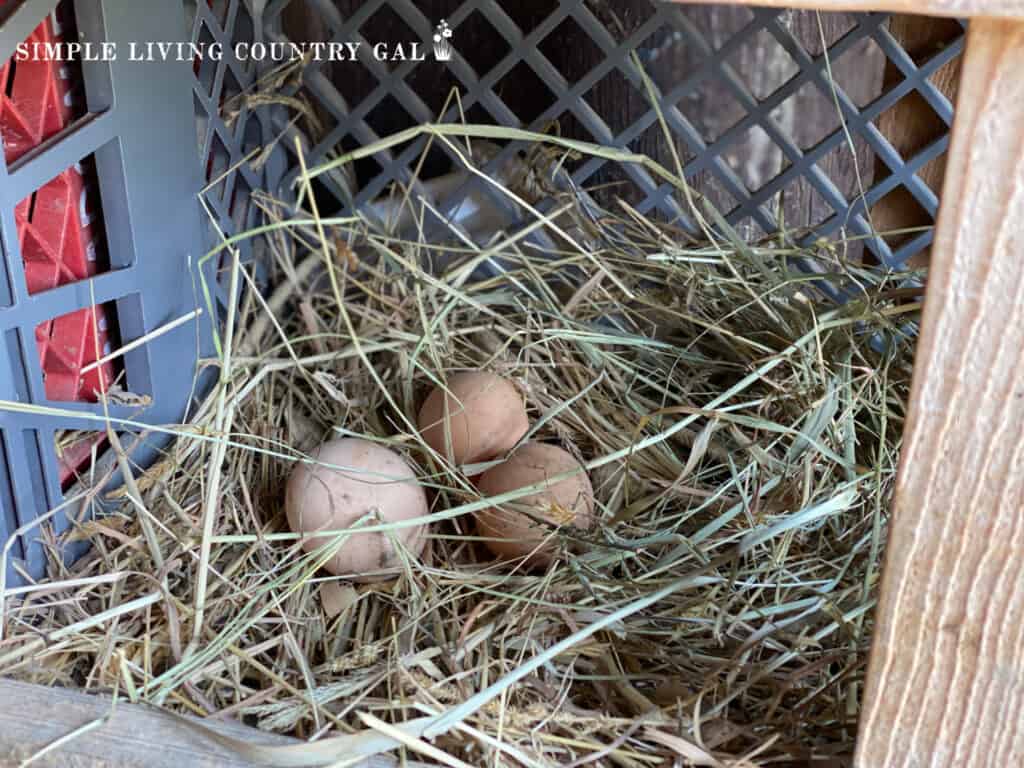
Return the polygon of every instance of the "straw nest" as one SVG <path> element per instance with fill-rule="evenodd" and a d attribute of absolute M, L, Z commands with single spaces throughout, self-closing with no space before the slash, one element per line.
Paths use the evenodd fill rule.
<path fill-rule="evenodd" d="M 785 238 L 742 244 L 668 171 L 643 158 L 549 137 L 445 124 L 394 138 L 391 146 L 423 135 L 470 159 L 473 137 L 535 141 L 550 163 L 514 188 L 495 183 L 491 189 L 512 199 L 528 225 L 481 243 L 446 232 L 398 234 L 365 218 L 321 219 L 307 194 L 296 211 L 262 199 L 276 292 L 264 299 L 250 290 L 219 340 L 218 384 L 158 463 L 117 489 L 81 488 L 71 509 L 98 513 L 72 530 L 92 551 L 71 568 L 54 559 L 49 583 L 4 595 L 0 672 L 36 682 L 109 690 L 180 713 L 238 718 L 259 728 L 312 740 L 292 748 L 288 764 L 313 764 L 384 752 L 434 764 L 557 766 L 755 765 L 850 754 L 861 699 L 884 532 L 908 390 L 912 346 L 901 333 L 918 308 L 903 275 L 883 274 L 843 261 L 841 241 L 797 249 Z M 432 455 L 414 430 L 415 415 L 428 389 L 455 370 L 497 371 L 525 394 L 535 438 L 561 445 L 587 466 L 602 522 L 594 531 L 551 530 L 564 555 L 540 573 L 497 563 L 475 537 L 471 512 L 489 505 L 459 471 Z M 431 498 L 430 545 L 422 560 L 405 557 L 400 577 L 363 587 L 336 580 L 318 568 L 343 537 L 317 553 L 303 554 L 282 512 L 284 480 L 320 441 L 338 435 L 359 435 L 392 446 L 417 467 Z M 693 237 L 621 205 L 599 208 L 577 190 L 548 191 L 550 217 L 531 206 L 528 187 L 553 180 L 565 163 L 588 153 L 636 164 L 678 188 L 680 201 L 713 239 Z M 820 295 L 824 284 L 857 288 L 853 300 L 839 306 Z M 224 283 L 247 285 L 249 270 L 226 257 Z M 396 199 L 419 220 L 425 209 L 411 193 Z M 524 231 L 547 233 L 555 249 L 532 246 Z M 382 149 L 376 145 L 335 161 L 335 167 Z"/>

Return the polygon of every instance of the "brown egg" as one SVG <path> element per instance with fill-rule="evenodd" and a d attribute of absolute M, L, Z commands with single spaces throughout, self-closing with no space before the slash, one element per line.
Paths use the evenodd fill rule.
<path fill-rule="evenodd" d="M 528 430 L 529 424 L 523 398 L 510 382 L 494 374 L 483 372 L 466 372 L 450 376 L 447 381 L 447 393 L 443 387 L 436 387 L 427 398 L 419 412 L 418 424 L 422 437 L 431 448 L 457 466 L 485 461 L 501 456 L 514 447 Z M 446 435 L 450 435 L 450 447 L 447 443 Z"/>
<path fill-rule="evenodd" d="M 567 478 L 551 482 L 541 491 L 477 513 L 477 524 L 480 535 L 487 538 L 486 546 L 500 558 L 519 558 L 532 554 L 529 565 L 547 565 L 558 552 L 557 538 L 552 535 L 552 527 L 543 525 L 517 509 L 527 511 L 536 518 L 557 526 L 570 524 L 585 530 L 593 525 L 593 492 L 588 476 L 573 456 L 557 446 L 532 441 L 521 446 L 503 463 L 486 471 L 479 479 L 478 488 L 485 498 L 544 482 L 548 479 L 575 470 L 580 472 Z"/>
<path fill-rule="evenodd" d="M 295 533 L 309 533 L 321 530 L 337 531 L 347 528 L 368 514 L 375 515 L 382 522 L 394 522 L 424 516 L 429 512 L 426 495 L 413 470 L 399 454 L 385 447 L 366 440 L 345 438 L 330 441 L 320 446 L 312 457 L 316 461 L 352 470 L 346 471 L 305 463 L 296 465 L 287 483 L 285 506 L 289 525 Z M 395 537 L 413 554 L 418 556 L 424 548 L 426 530 L 422 525 L 381 532 L 351 535 L 324 567 L 332 574 L 349 576 L 356 581 L 371 581 L 393 575 L 400 561 L 390 536 Z M 302 546 L 308 553 L 332 541 L 330 535 L 303 539 Z M 372 526 L 378 521 L 363 523 Z"/>

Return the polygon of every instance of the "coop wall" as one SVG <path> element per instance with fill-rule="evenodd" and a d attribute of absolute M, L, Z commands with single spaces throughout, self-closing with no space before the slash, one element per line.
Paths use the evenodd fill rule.
<path fill-rule="evenodd" d="M 371 59 L 310 65 L 304 76 L 304 91 L 317 104 L 324 126 L 318 146 L 354 148 L 413 125 L 437 119 L 453 89 L 459 89 L 466 121 L 527 127 L 642 152 L 673 168 L 677 152 L 689 181 L 746 237 L 755 238 L 783 230 L 804 244 L 822 236 L 847 240 L 843 255 L 893 266 L 925 262 L 937 208 L 964 27 L 960 22 L 872 13 L 853 14 L 755 9 L 731 5 L 702 7 L 636 0 L 621 3 L 543 2 L 508 6 L 485 0 L 432 0 L 425 3 L 294 0 L 275 34 L 283 38 L 338 40 L 425 40 L 442 17 L 453 26 L 457 55 L 452 62 L 378 62 Z M 576 182 L 598 190 L 597 198 L 607 204 L 620 198 L 642 210 L 693 224 L 665 184 L 657 184 L 641 170 L 592 159 L 573 169 Z M 392 181 L 408 182 L 423 141 L 380 163 L 370 159 L 357 163 L 357 205 L 384 193 Z M 419 181 L 443 174 L 455 165 L 450 153 L 435 147 L 420 170 Z M 672 138 L 667 140 L 631 56 L 652 79 Z M 459 119 L 459 108 L 450 105 L 444 119 Z M 338 195 L 340 208 L 353 203 Z"/>

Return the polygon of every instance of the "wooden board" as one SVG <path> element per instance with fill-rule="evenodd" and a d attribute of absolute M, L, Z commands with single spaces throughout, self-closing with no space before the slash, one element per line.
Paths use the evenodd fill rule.
<path fill-rule="evenodd" d="M 727 0 L 733 4 L 767 7 L 816 9 L 822 11 L 841 11 L 860 12 L 883 11 L 906 14 L 958 18 L 979 17 L 1024 18 L 1024 0 Z M 724 0 L 686 0 L 687 3 L 702 4 L 719 4 Z"/>
<path fill-rule="evenodd" d="M 750 10 L 733 5 L 707 7 L 683 6 L 681 12 L 709 49 L 672 36 L 668 29 L 648 38 L 643 45 L 649 55 L 657 54 L 645 67 L 652 80 L 665 94 L 701 69 L 713 53 L 750 22 Z M 765 98 L 797 73 L 797 65 L 770 35 L 766 33 L 753 36 L 727 59 L 729 69 L 755 98 Z M 834 102 L 814 86 L 800 89 L 772 110 L 772 121 L 797 147 L 806 150 L 840 126 Z M 712 144 L 747 113 L 720 76 L 713 76 L 675 104 L 707 144 Z M 732 141 L 722 156 L 749 191 L 756 191 L 790 164 L 782 150 L 761 129 L 749 129 Z M 619 74 L 602 78 L 585 97 L 617 136 L 650 110 L 649 99 Z M 881 94 L 885 57 L 878 47 L 864 44 L 831 64 L 838 82 L 856 103 L 864 104 Z M 781 200 L 772 200 L 768 208 L 791 229 L 817 225 L 832 215 L 832 208 L 814 191 L 808 179 L 800 177 L 788 184 Z M 858 197 L 860 184 L 871 186 L 874 155 L 866 141 L 855 139 L 856 156 L 847 150 L 828 153 L 817 165 L 849 200 Z M 816 14 L 807 10 L 781 15 L 780 21 L 808 52 L 815 56 L 822 51 L 821 37 L 831 44 L 854 25 L 847 14 Z M 616 35 L 633 32 L 647 20 L 651 0 L 622 0 L 612 4 L 594 4 L 593 11 Z M 602 55 L 582 39 L 567 41 L 552 61 L 569 80 L 580 79 L 601 61 Z M 657 123 L 630 144 L 630 149 L 650 156 L 667 167 L 673 167 L 673 154 Z M 704 170 L 691 181 L 721 213 L 728 213 L 736 203 L 713 173 Z M 610 162 L 590 183 L 597 185 L 625 178 L 621 168 Z M 675 149 L 686 162 L 694 151 L 679 137 Z M 575 130 L 573 121 L 563 121 L 564 132 L 591 141 L 590 135 Z M 619 187 L 613 191 L 634 204 L 641 201 Z M 741 229 L 744 235 L 755 238 L 760 232 Z"/>
<path fill-rule="evenodd" d="M 674 35 L 671 26 L 645 38 L 639 51 L 646 56 L 646 72 L 664 94 L 697 73 L 711 55 L 751 21 L 750 10 L 735 5 L 683 6 L 680 10 L 703 45 L 695 45 L 683 35 Z M 766 97 L 795 74 L 796 64 L 767 33 L 752 37 L 728 58 L 729 69 L 755 97 Z M 719 75 L 708 78 L 675 104 L 705 142 L 711 144 L 747 113 Z M 781 103 L 771 115 L 778 126 L 799 148 L 807 149 L 839 125 L 834 103 L 816 88 L 803 88 Z M 759 130 L 749 130 L 732 140 L 723 158 L 749 190 L 757 190 L 789 165 L 783 151 Z M 617 137 L 651 109 L 647 96 L 615 70 L 598 81 L 584 97 Z M 881 93 L 885 56 L 876 46 L 865 46 L 833 63 L 838 80 L 857 103 L 866 103 Z M 570 83 L 583 79 L 605 56 L 577 26 L 559 37 L 559 46 L 543 51 Z M 847 14 L 824 14 L 820 16 L 807 10 L 780 16 L 780 21 L 812 55 L 821 52 L 820 38 L 832 42 L 852 26 Z M 856 161 L 850 152 L 830 152 L 818 165 L 850 200 L 859 194 L 858 168 L 861 182 L 870 186 L 874 156 L 866 142 L 857 140 Z M 789 184 L 779 206 L 770 205 L 791 229 L 823 222 L 833 211 L 802 177 Z M 652 10 L 652 0 L 621 0 L 615 3 L 594 3 L 589 8 L 618 40 L 633 33 L 647 22 Z M 656 123 L 628 144 L 631 149 L 649 156 L 668 167 L 674 167 L 672 149 Z M 728 213 L 736 203 L 713 173 L 704 170 L 690 181 L 722 213 Z M 607 188 L 607 198 L 595 193 L 602 204 L 613 205 L 615 196 L 637 205 L 643 198 L 638 189 L 622 185 Z M 590 187 L 623 182 L 627 177 L 620 166 L 611 162 L 587 182 Z M 595 141 L 568 112 L 559 121 L 563 135 Z M 674 147 L 685 162 L 693 157 L 693 149 L 680 137 Z M 760 232 L 743 230 L 745 235 L 755 237 Z"/>
<path fill-rule="evenodd" d="M 947 132 L 947 126 L 918 91 L 912 91 L 879 117 L 877 123 L 879 130 L 903 158 L 910 158 Z M 954 40 L 963 32 L 956 20 L 895 15 L 888 20 L 889 31 L 915 63 L 923 62 Z M 930 226 L 933 222 L 931 215 L 919 205 L 909 190 L 901 185 L 877 202 L 871 209 L 872 223 L 879 232 L 886 232 L 915 227 Z M 955 103 L 962 59 L 958 56 L 934 72 L 929 79 L 939 92 Z M 941 191 L 947 156 L 941 155 L 920 168 L 917 175 L 937 196 Z M 904 75 L 893 61 L 886 60 L 884 90 L 894 87 Z M 912 257 L 910 264 L 915 267 L 928 265 L 928 249 Z M 888 169 L 879 157 L 875 166 L 876 181 L 888 176 Z M 902 236 L 890 236 L 887 240 L 894 249 L 915 235 L 909 233 Z"/>
<path fill-rule="evenodd" d="M 31 763 L 34 768 L 186 768 L 213 767 L 222 768 L 250 768 L 258 764 L 243 759 L 159 711 L 121 701 L 117 706 L 116 715 L 101 727 L 79 736 Z M 110 712 L 111 702 L 109 697 L 0 679 L 0 768 L 12 768 L 44 747 Z M 202 724 L 224 736 L 254 744 L 282 746 L 301 743 L 294 739 L 263 733 L 233 722 L 206 720 Z M 381 756 L 361 763 L 359 768 L 395 768 L 397 760 Z"/>
<path fill-rule="evenodd" d="M 1024 183 L 1024 23 L 978 19 L 970 28 L 932 260 L 913 390 L 896 493 L 856 759 L 859 768 L 943 767 L 1000 768 L 1024 765 L 1024 585 L 1020 571 L 1024 553 Z"/>

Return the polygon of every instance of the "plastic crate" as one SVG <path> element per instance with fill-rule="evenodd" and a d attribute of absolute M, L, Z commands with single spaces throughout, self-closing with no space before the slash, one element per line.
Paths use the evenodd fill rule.
<path fill-rule="evenodd" d="M 212 319 L 207 311 L 194 320 L 91 370 L 89 365 L 112 350 L 107 334 L 116 332 L 116 347 L 140 339 L 200 307 L 198 261 L 213 242 L 198 199 L 204 182 L 197 148 L 193 72 L 189 61 L 131 62 L 123 55 L 112 61 L 82 61 L 79 67 L 37 61 L 8 63 L 2 121 L 6 163 L 0 174 L 0 230 L 6 267 L 0 276 L 0 323 L 6 354 L 0 376 L 0 400 L 43 407 L 41 413 L 0 409 L 0 539 L 7 548 L 7 585 L 42 575 L 46 562 L 41 528 L 32 524 L 63 503 L 63 487 L 102 444 L 105 413 L 120 431 L 125 420 L 141 424 L 175 424 L 187 419 L 199 355 L 211 353 Z M 128 0 L 70 3 L 6 2 L 0 36 L 0 60 L 10 61 L 21 41 L 51 42 L 65 25 L 83 42 L 113 42 L 123 51 L 135 40 L 187 39 L 185 10 L 179 3 L 139 3 Z M 142 467 L 156 456 L 167 439 L 152 433 L 133 443 L 132 460 Z M 68 528 L 70 508 L 48 520 L 57 535 Z M 58 459 L 55 440 L 68 433 L 80 433 Z M 108 408 L 93 402 L 101 389 L 115 396 Z M 210 264 L 206 278 L 216 286 L 215 264 Z M 238 208 L 229 206 L 227 216 L 239 216 Z M 250 178 L 252 188 L 263 179 Z"/>
<path fill-rule="evenodd" d="M 410 0 L 195 0 L 186 3 L 95 0 L 74 5 L 82 41 L 189 40 L 223 45 L 222 60 L 82 63 L 87 113 L 0 171 L 0 227 L 7 269 L 0 279 L 0 318 L 9 364 L 0 369 L 0 400 L 60 406 L 66 413 L 39 416 L 0 409 L 0 539 L 61 503 L 62 470 L 52 447 L 58 430 L 96 430 L 98 422 L 73 415 L 102 413 L 95 403 L 55 403 L 53 372 L 32 348 L 39 326 L 78 312 L 74 334 L 88 336 L 92 306 L 110 307 L 121 344 L 134 341 L 203 304 L 197 297 L 195 260 L 216 240 L 254 222 L 253 189 L 288 189 L 297 172 L 294 142 L 298 138 L 310 164 L 415 124 L 459 119 L 456 107 L 438 114 L 452 86 L 457 88 L 469 120 L 549 131 L 555 122 L 564 135 L 618 147 L 666 149 L 656 111 L 650 106 L 634 55 L 650 76 L 687 178 L 747 237 L 775 232 L 782 217 L 804 242 L 843 231 L 860 237 L 881 265 L 898 266 L 930 246 L 930 229 L 893 243 L 874 235 L 868 211 L 885 196 L 902 190 L 932 222 L 939 200 L 920 172 L 946 152 L 953 106 L 929 78 L 963 51 L 962 27 L 942 47 L 910 56 L 888 30 L 885 14 L 846 14 L 821 45 L 794 32 L 792 13 L 731 8 L 724 26 L 701 25 L 710 11 L 645 0 L 614 4 L 564 0 L 511 8 L 492 0 L 436 0 L 430 16 Z M 66 284 L 31 291 L 17 205 L 30 193 L 87 157 L 96 163 L 108 270 L 94 272 L 70 251 L 51 271 Z M 106 376 L 121 375 L 124 389 L 151 399 L 149 407 L 113 406 L 110 415 L 142 423 L 171 424 L 186 419 L 197 354 L 206 354 L 219 316 L 202 318 L 131 351 Z M 242 96 L 274 62 L 241 61 L 232 55 L 234 43 L 306 41 L 312 36 L 329 43 L 361 42 L 357 61 L 335 64 L 311 62 L 283 94 L 308 96 L 327 128 L 313 144 L 283 108 L 248 109 Z M 359 164 L 356 180 L 341 173 L 317 180 L 322 212 L 374 210 L 392 183 L 409 184 L 427 141 L 422 139 Z M 610 184 L 641 211 L 692 224 L 670 190 L 639 167 L 624 167 L 595 158 L 569 167 L 573 184 Z M 468 196 L 486 196 L 513 229 L 517 213 L 487 187 L 459 174 L 458 160 L 435 146 L 415 186 L 443 216 L 458 219 Z M 910 96 L 929 106 L 942 129 L 923 146 L 901 153 L 877 126 L 882 114 Z M 26 0 L 0 25 L 0 61 L 37 28 L 53 2 Z M 7 582 L 40 574 L 45 562 L 35 528 L 11 544 Z M 886 75 L 876 94 L 849 94 L 837 72 L 859 65 L 868 49 Z M 812 138 L 800 135 L 800 122 L 780 120 L 810 103 L 835 111 L 836 123 Z M 870 170 L 863 188 L 837 182 L 832 169 L 850 145 Z M 378 61 L 371 52 L 382 34 L 388 43 L 420 43 L 424 60 Z M 431 40 L 442 20 L 452 30 L 450 58 L 434 56 Z M 733 111 L 718 120 L 702 110 L 709 93 L 726 95 Z M 163 444 L 149 434 L 133 452 L 133 461 L 144 466 Z M 221 263 L 209 263 L 207 276 L 222 309 L 229 300 L 217 277 Z M 756 143 L 768 148 L 766 168 L 749 168 L 747 148 Z M 487 165 L 496 170 L 523 147 L 511 141 Z M 62 471 L 88 460 L 93 444 L 80 442 Z M 786 195 L 808 201 L 804 217 L 786 216 Z M 77 396 L 105 385 L 99 374 L 94 381 L 65 384 Z M 772 77 L 751 82 L 750 69 L 777 60 Z M 78 354 L 54 363 L 75 372 L 88 360 Z M 69 336 L 50 325 L 47 350 Z M 103 347 L 102 339 L 81 338 L 76 349 Z M 278 148 L 269 158 L 252 153 L 269 143 Z M 68 525 L 59 515 L 52 522 L 58 534 Z M 451 222 L 434 221 L 439 232 Z"/>
<path fill-rule="evenodd" d="M 942 46 L 910 55 L 887 29 L 888 13 L 834 15 L 827 39 L 794 33 L 794 12 L 769 9 L 728 8 L 709 24 L 712 10 L 650 0 L 611 4 L 566 0 L 513 7 L 491 0 L 431 3 L 439 16 L 429 17 L 411 0 L 296 0 L 267 4 L 268 39 L 290 41 L 286 12 L 299 6 L 327 41 L 361 43 L 359 61 L 333 65 L 313 62 L 305 70 L 301 89 L 333 123 L 313 152 L 313 162 L 340 145 L 348 149 L 422 122 L 458 120 L 458 106 L 438 115 L 451 87 L 461 90 L 461 108 L 471 120 L 547 131 L 555 120 L 563 135 L 616 147 L 664 151 L 663 134 L 632 55 L 649 74 L 688 179 L 725 214 L 728 222 L 749 238 L 778 230 L 785 195 L 805 201 L 807 210 L 787 217 L 787 227 L 805 227 L 802 242 L 835 235 L 841 229 L 862 239 L 879 264 L 898 267 L 931 245 L 930 228 L 894 244 L 874 235 L 868 211 L 893 191 L 907 194 L 924 224 L 934 223 L 939 193 L 920 178 L 921 170 L 947 152 L 953 105 L 929 78 L 963 53 L 964 29 L 956 21 Z M 668 185 L 657 183 L 641 166 L 624 167 L 595 157 L 571 169 L 576 186 L 617 183 L 616 191 L 643 212 L 691 224 Z M 395 182 L 408 184 L 427 141 L 422 138 L 364 168 L 356 197 L 335 194 L 338 208 L 366 207 Z M 917 98 L 941 129 L 924 145 L 902 154 L 879 129 L 878 120 L 901 101 Z M 371 55 L 376 33 L 429 42 L 442 19 L 451 28 L 454 53 L 449 61 L 381 62 Z M 872 182 L 863 187 L 837 183 L 833 165 L 852 143 Z M 838 70 L 854 71 L 874 61 L 880 72 L 876 93 L 848 93 Z M 834 122 L 817 135 L 800 135 L 805 112 L 834 113 Z M 773 167 L 752 174 L 743 161 L 755 143 L 768 147 Z M 438 200 L 423 184 L 419 189 L 440 211 L 456 211 L 468 188 L 452 190 Z M 720 127 L 702 109 L 710 93 L 729 101 Z M 511 142 L 488 166 L 493 171 L 523 147 Z M 487 185 L 476 183 L 476 193 L 501 202 Z M 752 82 L 762 69 L 772 69 L 771 75 Z M 778 118 L 789 106 L 789 125 Z"/>
<path fill-rule="evenodd" d="M 15 218 L 23 262 L 26 290 L 31 295 L 95 275 L 98 270 L 98 237 L 94 237 L 93 222 L 96 215 L 93 190 L 87 187 L 83 166 L 76 163 L 21 201 L 15 208 Z M 73 123 L 78 103 L 69 66 L 47 61 L 6 62 L 0 71 L 3 94 L 0 99 L 0 131 L 3 135 L 5 161 L 9 166 Z M 108 362 L 83 373 L 83 368 L 110 351 L 107 317 L 103 307 L 84 308 L 38 325 L 35 334 L 47 398 L 57 401 L 93 400 L 114 378 L 114 365 Z M 64 41 L 62 13 L 56 13 L 39 24 L 27 41 L 33 45 L 50 45 Z"/>

